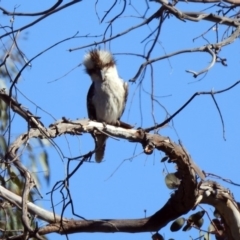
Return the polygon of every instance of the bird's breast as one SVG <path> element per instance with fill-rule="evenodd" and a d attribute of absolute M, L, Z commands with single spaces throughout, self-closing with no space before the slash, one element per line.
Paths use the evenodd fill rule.
<path fill-rule="evenodd" d="M 100 84 L 95 84 L 95 91 L 93 99 L 93 103 L 95 107 L 96 111 L 97 122 L 98 121 L 102 121 L 111 124 L 115 124 L 118 119 L 120 118 L 123 111 L 124 104 L 125 98 L 125 90 L 123 86 L 123 82 L 120 78 L 119 81 L 105 81 Z"/>

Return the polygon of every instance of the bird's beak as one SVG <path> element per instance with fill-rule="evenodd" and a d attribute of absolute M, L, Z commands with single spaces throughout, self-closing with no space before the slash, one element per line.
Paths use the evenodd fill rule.
<path fill-rule="evenodd" d="M 105 82 L 105 74 L 103 70 L 100 70 L 100 76 L 103 82 L 104 80 Z"/>

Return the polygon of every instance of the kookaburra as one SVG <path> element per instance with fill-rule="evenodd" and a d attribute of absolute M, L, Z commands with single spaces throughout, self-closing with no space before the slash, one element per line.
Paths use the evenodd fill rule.
<path fill-rule="evenodd" d="M 128 84 L 121 79 L 118 75 L 115 61 L 111 53 L 107 51 L 94 49 L 95 50 L 91 50 L 85 55 L 83 63 L 85 65 L 87 74 L 91 77 L 92 83 L 88 92 L 87 97 L 87 105 L 88 115 L 91 120 L 94 120 L 108 124 L 117 125 L 119 120 L 122 115 L 125 108 L 126 101 L 128 93 Z M 104 156 L 104 153 L 107 137 L 106 135 L 97 133 L 98 134 L 94 134 L 95 146 L 95 158 L 96 162 L 101 162 Z"/>

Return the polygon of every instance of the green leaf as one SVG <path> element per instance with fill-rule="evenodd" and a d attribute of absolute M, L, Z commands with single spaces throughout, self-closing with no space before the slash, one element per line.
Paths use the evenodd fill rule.
<path fill-rule="evenodd" d="M 0 116 L 1 120 L 1 130 L 3 131 L 6 127 L 8 123 L 9 117 L 7 111 L 2 110 L 1 113 L 1 118 Z"/>
<path fill-rule="evenodd" d="M 49 166 L 48 155 L 46 151 L 42 151 L 44 152 L 40 153 L 39 160 L 44 173 L 44 176 L 47 182 L 48 185 L 50 180 Z"/>
<path fill-rule="evenodd" d="M 176 219 L 171 225 L 170 229 L 172 232 L 179 231 L 181 229 L 185 222 L 185 220 L 182 216 L 181 218 Z"/>
<path fill-rule="evenodd" d="M 23 189 L 23 182 L 20 180 L 18 174 L 17 176 L 15 172 L 10 169 L 12 168 L 7 169 L 9 170 L 9 175 L 11 179 L 11 180 L 15 185 L 16 183 L 16 185 L 19 189 Z"/>
<path fill-rule="evenodd" d="M 205 213 L 205 211 L 200 211 L 191 215 L 190 216 L 187 220 L 187 224 L 186 225 L 183 229 L 183 231 L 189 231 L 194 225 L 200 228 L 201 227 L 203 223 L 203 219 L 202 218 Z"/>
<path fill-rule="evenodd" d="M 161 161 L 162 162 L 164 162 L 168 160 L 169 158 L 170 157 L 166 156 L 162 158 Z"/>
<path fill-rule="evenodd" d="M 198 220 L 199 221 L 194 222 L 194 225 L 198 227 L 199 228 L 201 228 L 204 222 L 204 219 L 202 218 Z"/>
<path fill-rule="evenodd" d="M 165 182 L 168 188 L 171 189 L 175 189 L 179 187 L 177 186 L 179 186 L 181 182 L 180 181 L 176 176 L 175 173 L 169 173 L 171 174 L 167 174 L 165 178 Z"/>
<path fill-rule="evenodd" d="M 48 147 L 52 145 L 49 139 L 38 139 L 41 146 L 44 147 L 42 146 L 47 146 Z"/>
<path fill-rule="evenodd" d="M 163 236 L 161 235 L 162 234 L 156 233 L 152 235 L 152 239 L 155 240 L 164 240 Z"/>
<path fill-rule="evenodd" d="M 183 231 L 188 231 L 192 228 L 191 224 L 187 223 L 182 230 Z"/>
<path fill-rule="evenodd" d="M 208 231 L 211 233 L 213 233 L 217 231 L 221 231 L 225 229 L 224 228 L 219 219 L 212 219 L 212 221 L 208 228 Z"/>
<path fill-rule="evenodd" d="M 204 240 L 211 240 L 210 234 L 208 233 L 207 232 L 204 236 Z"/>
<path fill-rule="evenodd" d="M 193 224 L 197 226 L 198 223 L 200 219 L 204 216 L 205 212 L 206 211 L 199 211 L 199 212 L 192 214 L 188 219 L 188 221 L 193 223 Z"/>
<path fill-rule="evenodd" d="M 5 154 L 7 150 L 7 146 L 5 138 L 2 136 L 0 136 L 0 147 L 2 151 L 1 150 L 2 154 Z"/>

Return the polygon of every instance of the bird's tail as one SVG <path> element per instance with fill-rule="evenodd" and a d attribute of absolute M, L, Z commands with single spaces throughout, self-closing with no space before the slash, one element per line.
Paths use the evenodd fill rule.
<path fill-rule="evenodd" d="M 95 136 L 95 158 L 96 162 L 100 163 L 102 160 L 104 156 L 105 149 L 106 143 L 106 141 L 108 137 L 106 135 L 100 134 Z"/>

